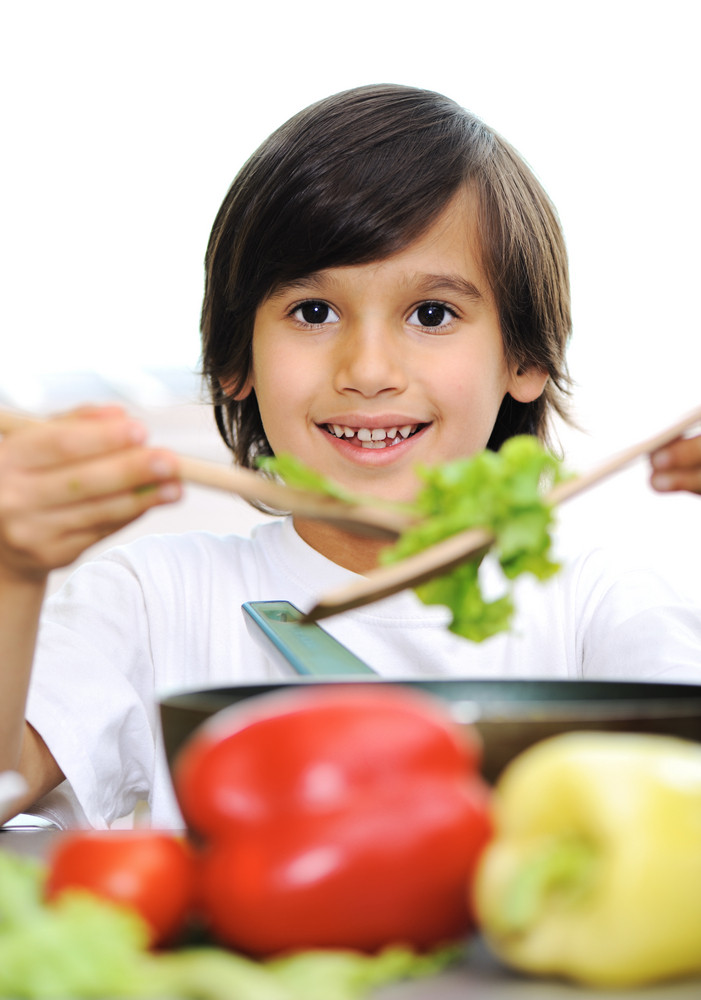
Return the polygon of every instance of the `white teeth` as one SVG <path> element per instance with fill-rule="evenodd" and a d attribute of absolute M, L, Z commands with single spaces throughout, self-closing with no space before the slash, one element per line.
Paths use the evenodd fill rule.
<path fill-rule="evenodd" d="M 373 428 L 361 427 L 356 430 L 348 426 L 334 423 L 326 425 L 328 430 L 338 438 L 345 438 L 349 439 L 355 437 L 366 448 L 381 448 L 408 438 L 420 425 L 410 424 L 399 427 L 395 426 L 387 428 Z"/>

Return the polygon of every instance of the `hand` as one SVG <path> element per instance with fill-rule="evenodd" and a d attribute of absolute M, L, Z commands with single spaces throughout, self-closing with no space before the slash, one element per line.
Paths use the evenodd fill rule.
<path fill-rule="evenodd" d="M 73 413 L 14 431 L 0 440 L 0 575 L 11 579 L 42 581 L 53 568 L 69 564 L 91 545 L 130 522 L 150 508 L 179 498 L 182 489 L 177 479 L 177 458 L 166 450 L 145 448 L 146 432 L 142 425 L 129 418 L 119 406 L 83 408 Z"/>
<path fill-rule="evenodd" d="M 701 435 L 695 437 L 679 439 L 651 456 L 652 473 L 651 482 L 652 487 L 661 492 L 670 492 L 684 490 L 701 495 Z"/>

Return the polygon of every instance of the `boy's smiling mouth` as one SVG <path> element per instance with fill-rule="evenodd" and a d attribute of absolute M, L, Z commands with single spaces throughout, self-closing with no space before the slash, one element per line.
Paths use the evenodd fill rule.
<path fill-rule="evenodd" d="M 342 439 L 357 447 L 378 450 L 396 446 L 417 433 L 428 425 L 427 423 L 416 423 L 400 424 L 383 427 L 352 427 L 345 424 L 335 423 L 328 423 L 320 425 L 329 434 L 338 439 Z"/>

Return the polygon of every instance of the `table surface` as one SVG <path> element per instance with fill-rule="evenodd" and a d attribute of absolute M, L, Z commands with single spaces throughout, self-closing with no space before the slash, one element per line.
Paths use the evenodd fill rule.
<path fill-rule="evenodd" d="M 373 1000 L 484 1000 L 698 1000 L 701 995 L 701 980 L 697 979 L 629 991 L 592 990 L 565 983 L 523 977 L 506 969 L 492 957 L 478 938 L 469 944 L 465 961 L 435 977 L 419 981 L 398 983 L 382 989 L 373 994 Z M 46 856 L 52 844 L 62 834 L 55 830 L 34 830 L 2 829 L 0 833 L 0 849 L 41 858 Z"/>

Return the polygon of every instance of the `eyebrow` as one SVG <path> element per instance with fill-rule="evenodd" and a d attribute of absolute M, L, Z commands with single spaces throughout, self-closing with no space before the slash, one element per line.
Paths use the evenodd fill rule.
<path fill-rule="evenodd" d="M 423 294 L 429 295 L 441 292 L 450 292 L 474 300 L 483 300 L 483 294 L 474 283 L 456 274 L 420 274 L 411 275 L 400 284 L 406 284 L 416 288 Z M 273 299 L 296 290 L 322 290 L 329 279 L 323 270 L 297 278 L 282 282 L 271 291 L 268 298 Z"/>
<path fill-rule="evenodd" d="M 283 281 L 274 286 L 267 297 L 269 299 L 273 299 L 286 294 L 291 291 L 299 290 L 303 291 L 309 289 L 321 289 L 324 283 L 323 271 L 315 272 L 296 278 Z"/>
<path fill-rule="evenodd" d="M 451 292 L 477 301 L 483 298 L 483 294 L 475 284 L 456 274 L 426 274 L 416 276 L 418 286 L 424 293 L 435 293 L 443 291 Z"/>

